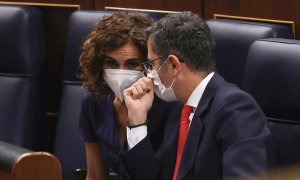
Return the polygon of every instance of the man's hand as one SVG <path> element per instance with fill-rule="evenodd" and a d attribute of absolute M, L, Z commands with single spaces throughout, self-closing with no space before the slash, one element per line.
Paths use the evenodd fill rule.
<path fill-rule="evenodd" d="M 128 111 L 128 125 L 132 126 L 136 125 L 143 124 L 146 122 L 147 114 L 151 107 L 154 98 L 153 83 L 151 79 L 147 77 L 144 77 L 140 79 L 130 87 L 124 91 L 125 104 L 126 104 Z"/>

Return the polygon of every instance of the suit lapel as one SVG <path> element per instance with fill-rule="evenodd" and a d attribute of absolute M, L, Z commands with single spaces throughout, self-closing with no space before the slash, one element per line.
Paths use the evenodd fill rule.
<path fill-rule="evenodd" d="M 224 82 L 223 78 L 222 78 L 217 74 L 215 72 L 215 74 L 212 78 L 208 84 L 200 101 L 196 110 L 191 124 L 190 127 L 187 139 L 185 144 L 183 153 L 180 165 L 177 179 L 182 179 L 190 170 L 193 167 L 197 152 L 198 152 L 200 143 L 204 128 L 204 125 L 202 119 L 201 120 L 202 115 L 208 107 L 209 103 L 213 97 L 218 86 Z"/>

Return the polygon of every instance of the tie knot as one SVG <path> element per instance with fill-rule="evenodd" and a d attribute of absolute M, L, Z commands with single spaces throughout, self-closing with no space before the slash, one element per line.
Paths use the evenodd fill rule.
<path fill-rule="evenodd" d="M 182 113 L 183 112 L 190 114 L 192 112 L 193 108 L 193 107 L 188 105 L 184 105 L 182 109 Z"/>
<path fill-rule="evenodd" d="M 189 116 L 193 109 L 194 108 L 188 105 L 184 105 L 181 112 L 181 116 L 182 118 L 180 119 L 187 119 L 188 121 Z"/>

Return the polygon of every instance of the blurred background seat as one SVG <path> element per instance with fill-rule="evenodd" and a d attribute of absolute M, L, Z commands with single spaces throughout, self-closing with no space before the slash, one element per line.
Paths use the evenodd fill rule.
<path fill-rule="evenodd" d="M 269 39 L 258 40 L 252 44 L 249 50 L 248 58 L 245 70 L 244 89 L 254 96 L 258 103 L 262 108 L 268 118 L 271 130 L 274 136 L 277 147 L 279 160 L 282 169 L 287 170 L 293 166 L 296 166 L 297 171 L 289 171 L 290 175 L 297 173 L 299 178 L 300 158 L 300 79 L 300 40 L 292 40 L 271 38 Z M 291 178 L 282 178 L 286 180 Z M 293 180 L 297 176 L 293 176 Z"/>
<path fill-rule="evenodd" d="M 79 116 L 82 98 L 84 91 L 82 87 L 82 84 L 76 76 L 79 63 L 80 50 L 84 39 L 90 31 L 92 26 L 104 16 L 112 14 L 108 11 L 77 11 L 71 14 L 68 25 L 67 38 L 65 53 L 64 66 L 63 89 L 60 106 L 59 114 L 56 131 L 56 137 L 54 143 L 54 153 L 59 159 L 62 165 L 63 175 L 63 180 L 70 180 L 74 179 L 75 170 L 78 168 L 86 168 L 85 146 L 83 141 L 79 137 L 78 130 Z"/>
<path fill-rule="evenodd" d="M 215 59 L 217 71 L 228 81 L 237 84 L 241 89 L 243 80 L 245 66 L 248 50 L 251 44 L 256 40 L 264 38 L 282 38 L 293 39 L 293 33 L 290 27 L 273 23 L 267 23 L 252 21 L 241 20 L 231 19 L 212 19 L 206 21 L 210 29 L 216 44 L 215 55 Z"/>
<path fill-rule="evenodd" d="M 157 10 L 143 9 L 131 8 L 115 7 L 111 7 L 107 6 L 106 5 L 105 10 L 117 12 L 119 11 L 124 12 L 133 12 L 146 14 L 148 16 L 153 20 L 155 21 L 160 19 L 170 13 L 180 13 L 177 11 L 173 11 Z"/>
<path fill-rule="evenodd" d="M 47 73 L 46 68 L 46 55 L 44 35 L 43 15 L 38 8 L 25 6 L 9 6 L 1 5 L 0 10 L 0 88 L 0 140 L 8 142 L 31 149 L 37 150 L 43 148 L 45 106 Z"/>

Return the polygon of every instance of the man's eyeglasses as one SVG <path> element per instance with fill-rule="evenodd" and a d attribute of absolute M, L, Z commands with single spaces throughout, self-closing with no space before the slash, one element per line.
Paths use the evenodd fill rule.
<path fill-rule="evenodd" d="M 149 60 L 143 63 L 142 64 L 146 72 L 146 73 L 150 73 L 154 68 L 154 64 L 153 61 L 158 60 L 167 56 L 169 55 L 164 55 L 162 56 L 161 56 L 151 60 Z"/>

